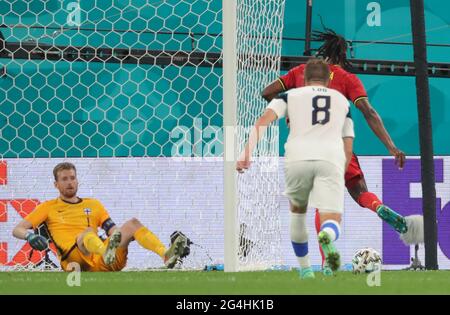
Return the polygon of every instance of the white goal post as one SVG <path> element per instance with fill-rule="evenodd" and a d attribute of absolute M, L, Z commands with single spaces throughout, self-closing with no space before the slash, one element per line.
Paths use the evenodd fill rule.
<path fill-rule="evenodd" d="M 237 109 L 237 18 L 237 0 L 222 0 L 223 6 L 222 12 L 223 26 L 223 104 L 224 148 L 223 152 L 224 160 L 224 261 L 224 268 L 225 272 L 233 272 L 238 271 L 238 241 L 239 235 L 237 215 L 236 174 L 235 165 L 237 156 L 235 142 L 235 128 L 232 127 L 237 125 L 236 115 Z"/>
<path fill-rule="evenodd" d="M 281 231 L 279 199 L 280 187 L 278 179 L 279 138 L 278 127 L 274 126 L 268 131 L 258 147 L 256 160 L 250 172 L 237 176 L 235 168 L 236 159 L 248 136 L 249 128 L 264 111 L 266 103 L 261 96 L 261 90 L 279 76 L 281 54 L 284 8 L 284 0 L 223 0 L 223 76 L 224 102 L 223 106 L 224 128 L 224 190 L 225 271 L 262 270 L 281 264 Z"/>

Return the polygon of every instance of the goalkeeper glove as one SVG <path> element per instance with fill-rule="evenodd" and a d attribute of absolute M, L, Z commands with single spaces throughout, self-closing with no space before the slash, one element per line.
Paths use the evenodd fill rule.
<path fill-rule="evenodd" d="M 47 239 L 40 235 L 37 235 L 31 232 L 28 232 L 26 236 L 26 239 L 32 248 L 36 250 L 42 251 L 48 248 L 48 243 Z"/>

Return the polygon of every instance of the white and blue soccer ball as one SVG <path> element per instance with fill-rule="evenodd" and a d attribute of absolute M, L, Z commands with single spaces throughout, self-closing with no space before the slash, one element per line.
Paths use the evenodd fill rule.
<path fill-rule="evenodd" d="M 352 261 L 352 267 L 353 273 L 357 274 L 364 273 L 369 273 L 380 270 L 382 265 L 382 260 L 380 254 L 375 250 L 371 248 L 365 248 L 357 251 L 354 255 Z"/>

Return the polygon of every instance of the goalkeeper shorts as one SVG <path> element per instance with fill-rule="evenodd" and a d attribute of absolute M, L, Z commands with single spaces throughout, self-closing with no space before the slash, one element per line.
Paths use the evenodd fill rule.
<path fill-rule="evenodd" d="M 123 269 L 126 265 L 128 252 L 127 248 L 117 247 L 115 256 L 116 258 L 114 263 L 110 265 L 106 265 L 103 260 L 102 255 L 92 254 L 87 256 L 82 253 L 78 247 L 76 247 L 65 260 L 61 262 L 61 266 L 64 271 L 73 271 L 73 267 L 69 263 L 75 263 L 79 264 L 81 271 L 99 272 L 114 271 L 119 271 Z M 104 241 L 105 246 L 107 246 L 108 240 Z"/>

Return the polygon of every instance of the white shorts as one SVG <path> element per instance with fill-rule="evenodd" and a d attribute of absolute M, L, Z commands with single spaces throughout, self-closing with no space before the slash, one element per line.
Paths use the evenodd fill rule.
<path fill-rule="evenodd" d="M 300 161 L 286 163 L 285 170 L 285 194 L 294 206 L 301 207 L 307 206 L 312 208 L 316 208 L 323 212 L 343 213 L 344 203 L 345 182 L 344 177 L 344 170 L 329 162 L 320 160 Z"/>

